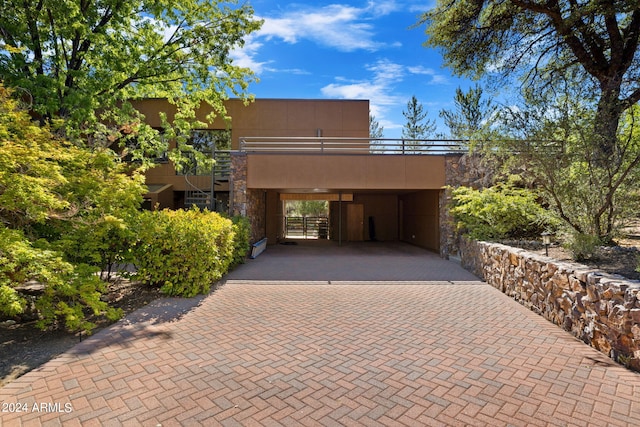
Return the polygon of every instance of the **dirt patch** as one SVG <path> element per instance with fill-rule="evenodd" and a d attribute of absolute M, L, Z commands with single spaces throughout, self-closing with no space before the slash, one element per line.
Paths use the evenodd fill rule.
<path fill-rule="evenodd" d="M 49 330 L 43 331 L 35 327 L 35 321 L 20 323 L 6 322 L 0 322 L 0 387 L 29 371 L 36 368 L 66 351 L 78 343 L 87 335 L 73 334 L 59 330 Z M 126 315 L 146 305 L 162 296 L 157 288 L 137 284 L 124 280 L 109 285 L 109 291 L 105 296 L 112 306 L 121 308 Z M 102 319 L 94 319 L 98 326 L 93 332 L 97 331 L 112 324 Z"/>
<path fill-rule="evenodd" d="M 635 247 L 616 247 L 612 248 L 602 248 L 590 259 L 578 263 L 586 265 L 591 268 L 603 271 L 610 274 L 616 274 L 632 280 L 640 280 L 640 273 L 636 270 L 640 264 L 640 251 Z M 575 263 L 572 258 L 570 252 L 562 247 L 549 247 L 549 257 L 557 260 Z M 543 249 L 530 250 L 532 252 L 544 255 L 546 251 Z"/>

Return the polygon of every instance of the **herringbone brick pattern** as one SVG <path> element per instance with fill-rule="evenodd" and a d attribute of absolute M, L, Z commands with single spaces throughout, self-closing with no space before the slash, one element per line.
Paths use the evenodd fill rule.
<path fill-rule="evenodd" d="M 0 389 L 0 402 L 27 404 L 27 413 L 1 413 L 0 425 L 135 426 L 219 425 L 224 426 L 341 426 L 345 425 L 388 426 L 575 426 L 640 426 L 640 376 L 621 367 L 487 285 L 479 282 L 392 284 L 313 284 L 298 282 L 271 284 L 237 280 L 228 283 L 179 320 L 162 323 L 121 323 L 80 344 L 74 350 Z M 33 403 L 60 403 L 62 412 L 33 412 Z M 64 414 L 64 403 L 70 403 L 74 411 Z"/>
<path fill-rule="evenodd" d="M 344 425 L 433 426 L 640 426 L 640 376 L 619 366 L 486 284 L 477 281 L 459 266 L 407 245 L 367 244 L 323 250 L 316 247 L 274 248 L 232 273 L 226 285 L 206 298 L 160 300 L 80 344 L 71 351 L 0 389 L 0 426 L 198 426 L 340 426 Z"/>

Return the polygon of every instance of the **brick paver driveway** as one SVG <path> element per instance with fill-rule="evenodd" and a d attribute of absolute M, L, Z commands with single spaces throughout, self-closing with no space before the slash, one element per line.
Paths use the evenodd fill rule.
<path fill-rule="evenodd" d="M 484 283 L 472 279 L 455 264 L 442 261 L 425 252 L 416 257 L 410 278 L 384 281 L 356 281 L 349 271 L 334 270 L 331 278 L 319 269 L 316 281 L 295 278 L 291 271 L 299 269 L 302 248 L 272 248 L 230 275 L 225 285 L 205 298 L 193 300 L 162 300 L 76 346 L 73 350 L 0 389 L 1 426 L 32 425 L 134 426 L 213 425 L 337 425 L 450 425 L 507 426 L 640 425 L 640 376 L 623 368 Z M 367 248 L 340 249 L 355 263 L 351 270 L 389 267 L 383 253 L 373 255 Z M 431 261 L 437 275 L 444 268 L 454 280 L 421 281 L 415 277 L 428 275 Z M 398 247 L 386 255 L 393 257 L 399 250 L 407 259 L 418 253 L 414 248 Z M 277 281 L 271 272 L 279 270 L 293 276 L 289 281 Z M 323 267 L 329 261 L 318 258 L 307 263 Z M 255 278 L 257 265 L 269 280 Z"/>

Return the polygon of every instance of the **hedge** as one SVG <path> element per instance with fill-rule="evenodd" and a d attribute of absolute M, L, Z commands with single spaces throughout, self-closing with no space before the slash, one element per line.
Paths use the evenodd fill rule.
<path fill-rule="evenodd" d="M 242 226 L 234 225 L 232 220 L 223 217 L 217 213 L 195 210 L 166 210 L 140 213 L 137 230 L 138 241 L 133 251 L 137 273 L 133 278 L 150 284 L 160 286 L 161 291 L 167 295 L 189 297 L 208 292 L 212 284 L 221 278 L 234 262 L 239 262 L 246 252 L 241 253 L 246 244 L 236 241 L 236 235 L 242 241 Z"/>

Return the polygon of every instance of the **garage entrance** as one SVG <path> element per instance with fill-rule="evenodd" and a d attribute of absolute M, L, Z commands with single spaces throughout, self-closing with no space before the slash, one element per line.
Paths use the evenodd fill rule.
<path fill-rule="evenodd" d="M 370 241 L 389 242 L 405 242 L 433 251 L 438 251 L 440 242 L 439 209 L 440 190 L 384 190 L 348 191 L 332 193 L 306 192 L 287 192 L 287 190 L 266 190 L 266 204 L 265 209 L 267 214 L 266 235 L 271 243 L 300 239 L 327 239 L 338 243 Z M 323 201 L 327 203 L 327 214 L 325 220 L 324 215 L 293 215 L 289 208 L 291 201 Z"/>

